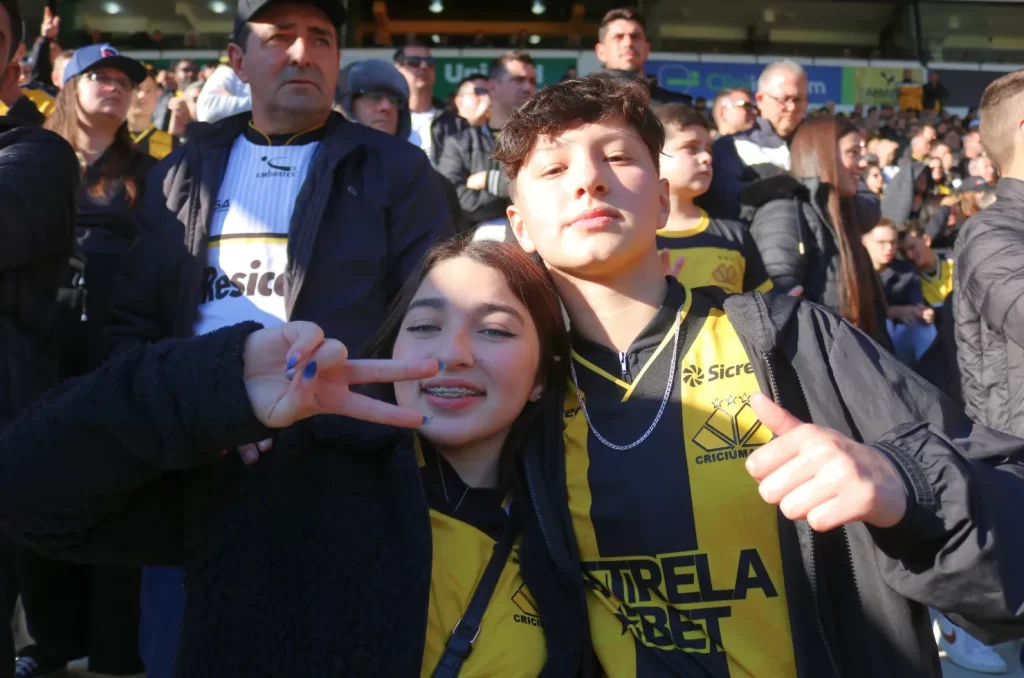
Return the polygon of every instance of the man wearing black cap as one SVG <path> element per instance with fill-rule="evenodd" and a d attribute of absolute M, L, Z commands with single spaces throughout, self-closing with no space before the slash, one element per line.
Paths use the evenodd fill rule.
<path fill-rule="evenodd" d="M 58 280 L 72 252 L 79 173 L 78 161 L 70 145 L 57 135 L 9 117 L 0 117 L 0 430 L 4 429 L 23 409 L 55 383 L 56 364 L 47 342 L 53 333 L 49 323 L 56 310 Z M 9 678 L 14 672 L 14 648 L 9 623 L 17 594 L 13 570 L 13 549 L 8 537 L 0 534 L 0 678 Z M 17 71 L 8 67 L 21 42 L 23 27 L 17 0 L 0 0 L 0 91 L 6 86 Z"/>
<path fill-rule="evenodd" d="M 337 0 L 240 0 L 229 55 L 231 66 L 252 91 L 252 110 L 211 124 L 201 123 L 189 127 L 190 142 L 167 157 L 154 173 L 138 213 L 140 235 L 125 264 L 125 275 L 111 309 L 110 330 L 116 345 L 202 334 L 249 319 L 272 325 L 298 319 L 314 321 L 356 355 L 382 324 L 388 305 L 431 244 L 454 235 L 454 225 L 441 183 L 424 154 L 407 142 L 348 121 L 331 111 L 339 68 L 337 32 L 346 15 Z M 181 615 L 181 584 L 158 585 L 156 594 L 174 594 L 179 600 L 164 601 L 156 615 L 146 614 L 153 572 L 148 572 L 143 586 L 142 650 L 150 678 L 167 677 L 173 658 L 174 631 L 146 633 L 147 623 Z M 254 442 L 240 451 L 247 462 L 255 461 L 270 444 Z"/>

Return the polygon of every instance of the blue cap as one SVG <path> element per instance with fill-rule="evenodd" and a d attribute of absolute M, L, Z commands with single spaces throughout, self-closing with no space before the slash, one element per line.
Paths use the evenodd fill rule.
<path fill-rule="evenodd" d="M 84 47 L 76 50 L 64 69 L 63 84 L 65 84 L 72 78 L 87 72 L 107 67 L 120 69 L 137 85 L 147 78 L 147 71 L 141 63 L 133 59 L 121 55 L 119 51 L 109 44 L 103 43 Z"/>

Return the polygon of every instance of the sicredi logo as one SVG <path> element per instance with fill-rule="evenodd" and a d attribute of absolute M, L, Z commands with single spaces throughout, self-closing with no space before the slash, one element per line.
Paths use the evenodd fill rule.
<path fill-rule="evenodd" d="M 703 385 L 705 378 L 708 383 L 724 379 L 730 379 L 745 374 L 754 374 L 754 369 L 750 362 L 731 365 L 719 364 L 712 365 L 706 371 L 699 366 L 691 365 L 684 368 L 683 373 L 683 378 L 686 384 L 691 387 Z"/>

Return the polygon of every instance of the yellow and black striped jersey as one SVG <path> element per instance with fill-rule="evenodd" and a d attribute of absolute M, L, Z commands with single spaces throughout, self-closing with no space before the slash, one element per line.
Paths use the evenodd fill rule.
<path fill-rule="evenodd" d="M 954 262 L 953 258 L 943 253 L 936 253 L 937 260 L 935 269 L 928 273 L 922 271 L 918 272 L 925 303 L 933 307 L 941 307 L 953 289 Z"/>
<path fill-rule="evenodd" d="M 20 86 L 22 94 L 27 98 L 44 117 L 48 118 L 55 111 L 55 98 L 36 84 L 30 83 L 25 85 Z M 6 115 L 10 109 L 4 102 L 0 101 L 0 115 Z"/>
<path fill-rule="evenodd" d="M 417 446 L 421 473 L 429 507 L 433 548 L 427 631 L 421 675 L 426 678 L 433 674 L 455 625 L 462 618 L 509 517 L 509 503 L 500 490 L 474 488 L 468 489 L 451 466 L 427 446 Z M 546 645 L 540 618 L 533 597 L 521 577 L 518 539 L 488 604 L 472 652 L 460 671 L 460 677 L 504 676 L 530 678 L 539 675 L 547 658 Z"/>
<path fill-rule="evenodd" d="M 150 126 L 148 129 L 138 134 L 131 134 L 132 140 L 136 147 L 157 160 L 161 160 L 178 147 L 179 143 L 178 139 L 167 132 L 158 129 L 154 126 Z"/>
<path fill-rule="evenodd" d="M 613 444 L 627 445 L 641 438 L 658 414 L 673 361 L 677 368 L 669 402 L 652 433 L 634 448 L 621 452 L 603 444 L 589 426 L 571 383 L 564 415 L 568 499 L 585 576 L 593 644 L 606 675 L 616 678 L 658 678 L 670 676 L 756 677 L 789 678 L 796 672 L 778 532 L 777 510 L 760 499 L 756 481 L 745 471 L 744 458 L 772 437 L 749 408 L 749 397 L 760 391 L 753 367 L 727 317 L 704 296 L 670 283 L 670 291 L 656 317 L 623 354 L 574 335 L 573 361 L 583 402 L 598 433 Z M 682 323 L 677 360 L 673 355 L 675 323 Z"/>
<path fill-rule="evenodd" d="M 696 226 L 685 231 L 672 231 L 664 229 L 657 231 L 657 249 L 670 249 L 670 260 L 674 263 L 681 254 L 687 257 L 678 277 L 683 286 L 691 289 L 707 286 L 716 286 L 729 293 L 741 293 L 754 290 L 765 292 L 773 288 L 773 284 L 764 268 L 759 252 L 745 225 L 739 221 L 712 219 L 701 209 L 701 220 Z"/>

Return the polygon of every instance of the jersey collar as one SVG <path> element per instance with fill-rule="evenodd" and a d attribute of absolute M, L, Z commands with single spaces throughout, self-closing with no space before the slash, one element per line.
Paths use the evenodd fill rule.
<path fill-rule="evenodd" d="M 690 293 L 674 278 L 667 277 L 668 289 L 661 305 L 653 318 L 631 343 L 626 352 L 631 354 L 655 348 L 661 344 L 665 336 L 673 327 Z M 618 359 L 615 351 L 599 343 L 589 340 L 572 329 L 572 344 L 576 353 L 587 358 L 593 357 L 599 366 L 604 367 L 604 356 L 610 356 L 614 373 L 618 372 Z"/>
<path fill-rule="evenodd" d="M 131 134 L 131 136 L 133 143 L 139 144 L 153 134 L 156 130 L 155 126 L 151 125 L 150 127 L 143 131 L 137 134 Z"/>
<path fill-rule="evenodd" d="M 710 218 L 706 210 L 700 209 L 700 216 L 698 222 L 693 226 L 687 229 L 678 231 L 666 229 L 660 229 L 656 232 L 658 236 L 674 238 L 683 238 L 695 236 L 705 232 L 710 224 Z"/>
<path fill-rule="evenodd" d="M 266 134 L 255 127 L 250 119 L 243 132 L 244 138 L 254 144 L 268 146 L 297 146 L 321 141 L 325 134 L 325 126 L 323 125 L 293 134 L 271 135 Z"/>

